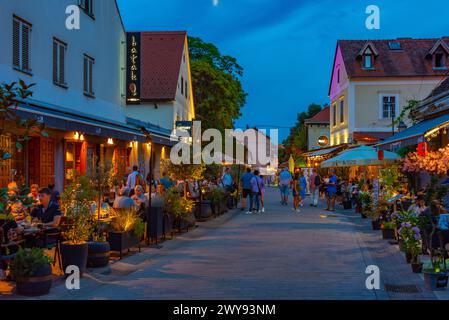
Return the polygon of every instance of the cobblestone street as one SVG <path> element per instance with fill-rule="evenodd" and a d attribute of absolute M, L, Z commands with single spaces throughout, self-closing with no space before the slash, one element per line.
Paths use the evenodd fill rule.
<path fill-rule="evenodd" d="M 112 263 L 109 269 L 92 271 L 81 280 L 81 291 L 67 291 L 60 279 L 46 299 L 357 299 L 369 300 L 382 299 L 437 299 L 434 293 L 425 291 L 422 286 L 423 281 L 420 275 L 413 274 L 396 246 L 382 240 L 380 232 L 370 230 L 369 220 L 363 220 L 351 211 L 329 214 L 321 208 L 312 208 L 306 203 L 300 214 L 294 213 L 290 207 L 280 206 L 277 190 L 270 188 L 267 192 L 266 213 L 249 216 L 236 210 L 209 222 L 199 223 L 199 227 L 157 247 L 144 248 L 140 254 L 132 254 L 122 260 Z M 381 272 L 381 290 L 368 291 L 365 286 L 365 268 L 370 264 L 378 265 Z M 386 291 L 384 284 L 397 285 L 411 285 L 416 287 L 416 293 L 398 293 Z"/>

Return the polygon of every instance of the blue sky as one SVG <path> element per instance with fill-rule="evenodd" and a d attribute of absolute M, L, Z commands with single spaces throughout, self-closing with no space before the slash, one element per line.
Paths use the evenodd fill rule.
<path fill-rule="evenodd" d="M 236 126 L 256 126 L 263 128 L 276 127 L 280 129 L 279 134 L 281 140 L 287 136 L 289 131 L 288 127 L 294 125 L 297 113 L 303 111 L 312 102 L 323 104 L 328 101 L 328 88 L 336 43 L 337 39 L 375 39 L 405 37 L 434 37 L 449 36 L 449 20 L 446 8 L 448 1 L 385 0 L 218 0 L 218 5 L 214 5 L 215 0 L 117 0 L 127 31 L 152 30 L 187 30 L 190 35 L 197 36 L 208 42 L 216 44 L 224 54 L 235 56 L 246 71 L 242 80 L 245 89 L 249 94 L 247 104 L 242 110 L 243 116 L 236 122 Z M 379 6 L 381 11 L 381 30 L 369 30 L 365 29 L 366 7 L 372 4 Z"/>

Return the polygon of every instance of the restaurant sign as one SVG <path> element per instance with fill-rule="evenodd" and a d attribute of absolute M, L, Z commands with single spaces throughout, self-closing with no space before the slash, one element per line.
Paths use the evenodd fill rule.
<path fill-rule="evenodd" d="M 141 40 L 140 33 L 127 33 L 127 67 L 126 96 L 126 100 L 127 104 L 140 104 L 140 79 L 141 81 L 140 73 L 140 52 Z"/>

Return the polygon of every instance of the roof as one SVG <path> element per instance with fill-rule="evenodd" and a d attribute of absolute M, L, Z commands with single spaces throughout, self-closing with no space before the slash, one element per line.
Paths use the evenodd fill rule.
<path fill-rule="evenodd" d="M 442 38 L 420 39 L 405 38 L 381 40 L 340 40 L 336 43 L 340 48 L 349 78 L 358 77 L 406 77 L 417 76 L 421 77 L 434 76 L 443 76 L 448 70 L 434 70 L 432 65 L 431 52 L 439 41 L 449 47 L 449 37 Z M 360 52 L 368 44 L 373 46 L 373 50 L 377 53 L 374 64 L 374 70 L 367 70 L 362 68 Z M 390 43 L 400 43 L 401 50 L 394 50 L 390 49 Z"/>
<path fill-rule="evenodd" d="M 170 32 L 141 32 L 141 99 L 148 101 L 175 101 L 180 71 L 181 62 L 187 36 L 186 31 L 174 31 Z"/>
<path fill-rule="evenodd" d="M 305 124 L 329 124 L 330 122 L 330 107 L 328 106 L 327 106 L 321 110 L 321 111 L 311 118 L 304 120 Z"/>
<path fill-rule="evenodd" d="M 445 92 L 449 92 L 449 77 L 445 79 L 440 85 L 436 87 L 426 99 L 437 96 Z"/>
<path fill-rule="evenodd" d="M 379 141 L 384 140 L 392 136 L 392 132 L 354 132 L 353 135 L 353 139 L 357 141 L 365 142 L 370 143 L 374 143 Z"/>

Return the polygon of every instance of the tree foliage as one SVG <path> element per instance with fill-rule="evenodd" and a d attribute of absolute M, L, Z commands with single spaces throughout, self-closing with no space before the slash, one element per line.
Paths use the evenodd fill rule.
<path fill-rule="evenodd" d="M 295 125 L 290 129 L 290 134 L 283 142 L 284 149 L 280 149 L 280 153 L 279 157 L 281 162 L 289 161 L 288 160 L 291 154 L 296 161 L 300 160 L 299 154 L 307 150 L 307 130 L 305 126 L 305 120 L 310 118 L 314 116 L 322 110 L 322 106 L 314 103 L 313 103 L 308 106 L 307 111 L 303 111 L 297 114 L 297 121 Z"/>
<path fill-rule="evenodd" d="M 240 79 L 243 75 L 243 69 L 237 62 L 235 58 L 228 56 L 223 56 L 215 45 L 203 42 L 200 38 L 189 37 L 189 48 L 191 63 L 192 84 L 196 108 L 196 120 L 202 121 L 202 131 L 212 128 L 222 130 L 234 128 L 234 121 L 241 116 L 241 109 L 246 102 L 247 94 L 243 89 Z"/>

